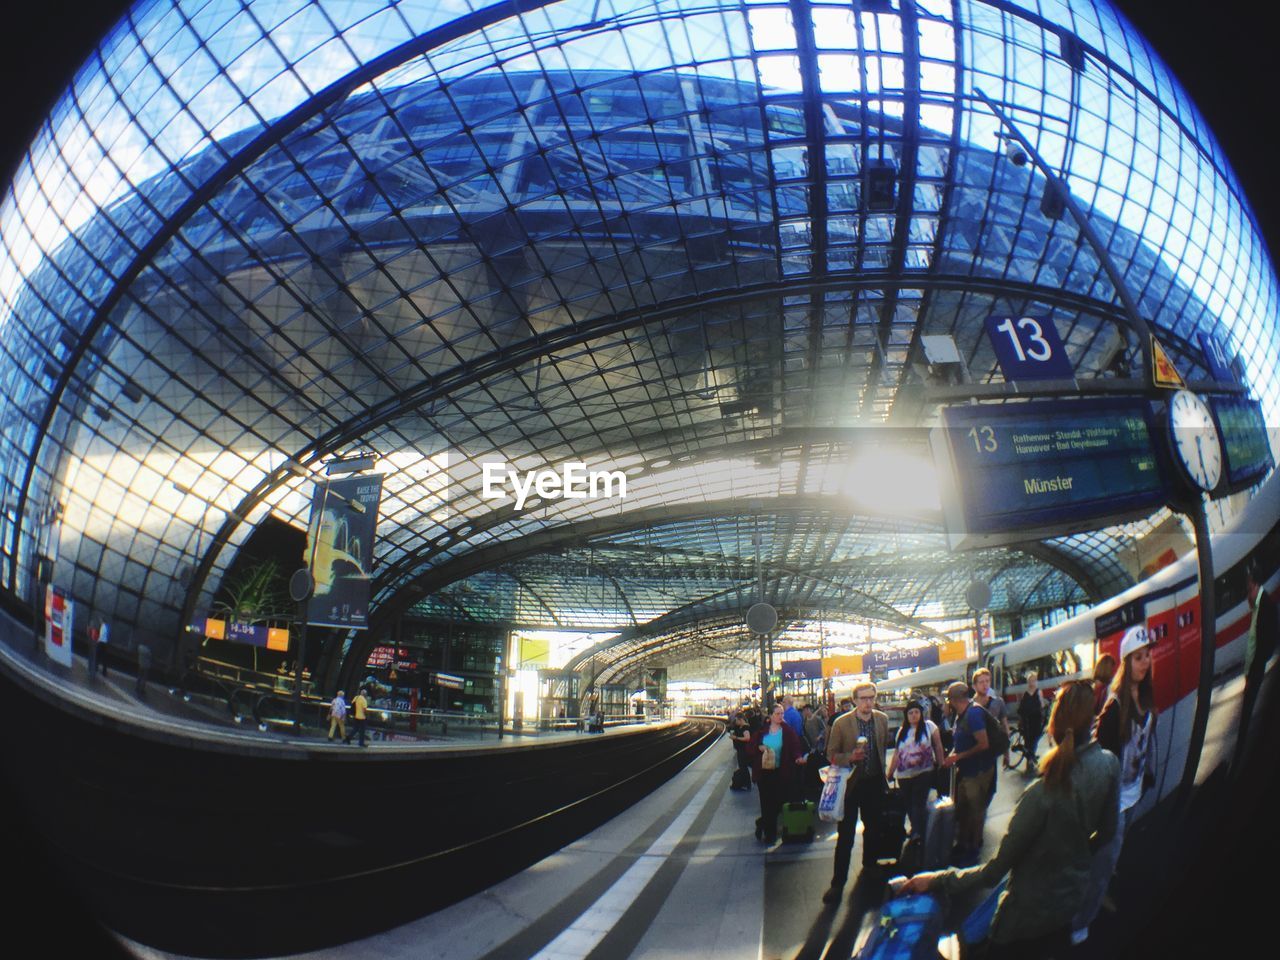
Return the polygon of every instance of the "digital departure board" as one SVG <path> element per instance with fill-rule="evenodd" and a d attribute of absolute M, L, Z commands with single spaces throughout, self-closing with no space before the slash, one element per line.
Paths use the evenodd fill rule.
<path fill-rule="evenodd" d="M 944 408 L 942 425 L 933 432 L 934 455 L 943 487 L 943 503 L 952 548 L 983 546 L 1075 532 L 1150 513 L 1166 501 L 1167 487 L 1154 449 L 1150 404 L 1139 398 L 1107 398 L 1072 401 L 1036 401 L 997 405 L 971 405 Z"/>
<path fill-rule="evenodd" d="M 1273 465 L 1269 433 L 1259 403 L 1242 397 L 1209 396 L 1209 405 L 1217 422 L 1226 458 L 1224 484 L 1216 491 L 1219 495 L 1238 491 L 1253 485 L 1263 478 Z"/>

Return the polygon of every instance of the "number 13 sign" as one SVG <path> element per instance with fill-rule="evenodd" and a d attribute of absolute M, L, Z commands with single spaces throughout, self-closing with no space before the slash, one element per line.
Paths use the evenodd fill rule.
<path fill-rule="evenodd" d="M 1073 379 L 1074 371 L 1051 319 L 1044 317 L 1016 317 L 988 316 L 985 322 L 987 332 L 992 342 L 1000 367 L 1007 381 L 1038 379 Z"/>

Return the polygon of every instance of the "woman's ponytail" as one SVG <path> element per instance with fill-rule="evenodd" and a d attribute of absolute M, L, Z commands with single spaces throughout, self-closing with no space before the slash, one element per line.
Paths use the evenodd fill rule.
<path fill-rule="evenodd" d="M 1067 789 L 1071 773 L 1078 761 L 1076 754 L 1076 740 L 1087 738 L 1093 718 L 1094 695 L 1091 684 L 1086 681 L 1073 681 L 1063 685 L 1055 700 L 1049 723 L 1049 731 L 1055 745 L 1042 760 L 1039 767 L 1046 789 Z"/>

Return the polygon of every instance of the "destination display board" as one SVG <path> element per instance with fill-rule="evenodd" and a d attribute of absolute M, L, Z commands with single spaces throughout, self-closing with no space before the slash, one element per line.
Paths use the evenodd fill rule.
<path fill-rule="evenodd" d="M 1270 440 L 1266 423 L 1259 403 L 1242 397 L 1209 396 L 1209 404 L 1218 426 L 1225 454 L 1225 466 L 1224 483 L 1215 493 L 1219 495 L 1234 492 L 1252 486 L 1264 477 L 1273 465 Z"/>
<path fill-rule="evenodd" d="M 942 485 L 942 499 L 952 549 L 1000 544 L 1081 531 L 1149 513 L 1165 502 L 1167 491 L 1154 446 L 1150 404 L 1140 398 L 1105 398 L 1073 401 L 1038 401 L 997 405 L 970 405 L 944 408 L 942 423 L 930 436 Z"/>

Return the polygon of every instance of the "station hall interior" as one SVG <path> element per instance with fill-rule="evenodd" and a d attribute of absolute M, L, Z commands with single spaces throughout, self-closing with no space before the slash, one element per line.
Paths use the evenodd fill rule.
<path fill-rule="evenodd" d="M 896 736 L 908 700 L 987 667 L 1012 716 L 1034 668 L 1051 698 L 1141 625 L 1152 639 L 1156 774 L 1130 823 L 1109 909 L 1070 957 L 1148 955 L 1200 937 L 1234 950 L 1266 927 L 1260 891 L 1203 887 L 1265 875 L 1280 836 L 1265 803 L 1279 785 L 1267 757 L 1280 723 L 1248 578 L 1280 591 L 1280 327 L 1273 192 L 1240 130 L 1254 110 L 1214 111 L 1190 75 L 1254 53 L 1203 37 L 1204 62 L 1166 56 L 1148 5 L 1097 0 L 384 2 L 380 0 L 149 0 L 98 6 L 15 45 L 7 72 L 34 80 L 6 126 L 0 248 L 0 688 L 11 719 L 0 768 L 2 832 L 35 881 L 0 916 L 85 956 L 854 957 L 871 936 L 896 867 L 858 871 L 868 832 L 860 826 L 848 888 L 824 905 L 837 829 L 815 816 L 810 837 L 760 842 L 758 790 L 729 789 L 738 758 L 725 718 L 785 696 L 832 711 L 869 680 Z M 999 771 L 981 856 L 995 853 L 1034 770 Z M 337 743 L 329 716 L 339 690 L 349 706 Z"/>

